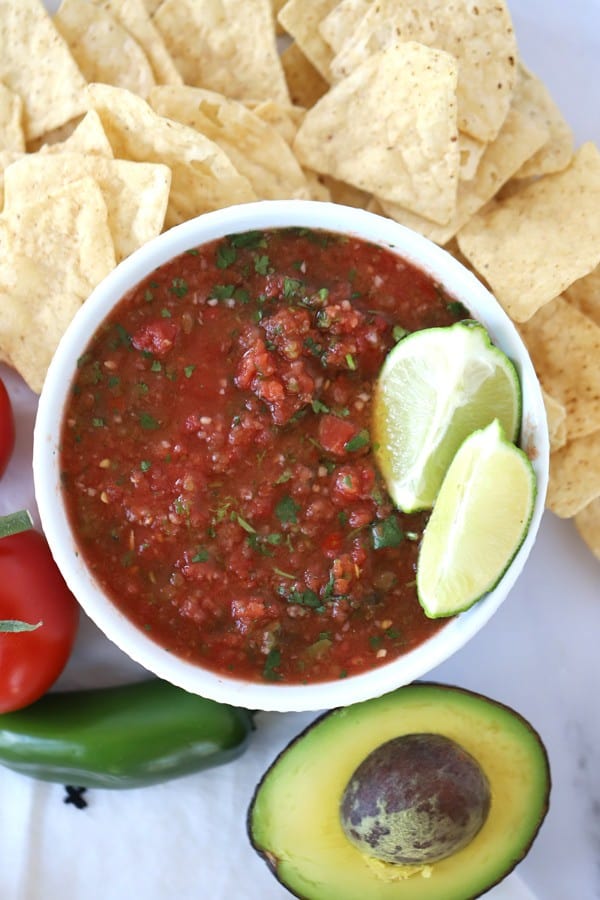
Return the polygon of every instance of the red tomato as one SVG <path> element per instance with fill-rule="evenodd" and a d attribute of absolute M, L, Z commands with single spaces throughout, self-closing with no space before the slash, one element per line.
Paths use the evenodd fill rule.
<path fill-rule="evenodd" d="M 11 402 L 5 386 L 0 378 L 0 478 L 4 472 L 14 449 L 15 435 L 14 417 Z"/>
<path fill-rule="evenodd" d="M 0 620 L 17 620 L 31 624 L 42 623 L 36 630 L 13 633 L 0 633 L 0 713 L 11 711 L 28 705 L 43 695 L 59 676 L 69 657 L 76 635 L 79 617 L 79 606 L 66 585 L 53 559 L 45 538 L 37 531 L 31 529 L 0 539 Z"/>

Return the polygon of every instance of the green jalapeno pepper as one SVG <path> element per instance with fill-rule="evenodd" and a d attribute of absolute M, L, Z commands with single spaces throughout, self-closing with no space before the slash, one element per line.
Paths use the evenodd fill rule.
<path fill-rule="evenodd" d="M 139 683 L 102 689 L 49 693 L 25 709 L 0 715 L 0 764 L 38 779 L 85 787 L 116 788 L 140 787 L 162 782 L 232 760 L 242 752 L 252 727 L 252 716 L 247 710 L 220 704 L 187 692 L 159 679 Z"/>

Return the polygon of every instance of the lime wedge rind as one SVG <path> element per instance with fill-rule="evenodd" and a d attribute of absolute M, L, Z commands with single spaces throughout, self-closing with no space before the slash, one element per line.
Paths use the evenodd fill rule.
<path fill-rule="evenodd" d="M 466 611 L 496 587 L 513 561 L 526 538 L 534 512 L 537 488 L 534 469 L 526 454 L 506 438 L 499 423 L 496 419 L 492 424 L 471 434 L 460 447 L 447 473 L 422 539 L 417 568 L 417 591 L 420 604 L 429 618 L 450 617 Z"/>
<path fill-rule="evenodd" d="M 461 322 L 449 327 L 426 329 L 412 334 L 405 338 L 388 354 L 377 383 L 374 401 L 374 433 L 378 463 L 391 495 L 398 508 L 408 513 L 432 507 L 445 473 L 456 451 L 468 434 L 498 418 L 511 439 L 516 440 L 519 434 L 522 410 L 522 399 L 519 376 L 514 365 L 504 353 L 494 346 L 483 326 Z"/>

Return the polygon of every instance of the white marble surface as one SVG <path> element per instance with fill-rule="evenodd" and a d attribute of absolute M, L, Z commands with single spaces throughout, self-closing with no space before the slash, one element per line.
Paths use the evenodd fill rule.
<path fill-rule="evenodd" d="M 37 783 L 0 768 L 0 897 L 4 900 L 125 900 L 134 894 L 148 900 L 279 900 L 288 896 L 249 848 L 245 833 L 245 811 L 255 783 L 281 747 L 314 716 L 262 714 L 250 749 L 237 763 L 155 788 L 128 792 L 90 792 L 90 806 L 82 813 L 64 804 L 62 787 Z M 600 716 L 597 697 L 600 692 L 600 567 L 579 539 L 572 525 L 545 514 L 536 547 L 520 580 L 499 612 L 470 644 L 432 674 L 430 678 L 471 688 L 514 706 L 536 726 L 548 747 L 553 779 L 550 812 L 531 851 L 514 876 L 488 895 L 496 900 L 526 900 L 531 891 L 539 900 L 600 900 Z M 512 0 L 511 6 L 524 61 L 544 78 L 575 131 L 578 143 L 590 138 L 600 144 L 600 0 Z M 73 658 L 59 683 L 64 687 L 113 682 L 136 677 L 139 672 L 84 619 Z M 16 376 L 3 370 L 17 411 L 18 449 L 0 489 L 0 512 L 33 503 L 30 473 L 32 419 L 36 401 Z"/>

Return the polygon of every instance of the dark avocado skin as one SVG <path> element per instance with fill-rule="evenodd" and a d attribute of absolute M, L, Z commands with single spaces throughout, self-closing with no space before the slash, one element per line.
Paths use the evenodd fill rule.
<path fill-rule="evenodd" d="M 510 874 L 526 856 L 535 840 L 548 811 L 551 788 L 551 777 L 548 756 L 542 739 L 533 726 L 517 712 L 507 705 L 470 690 L 434 682 L 416 682 L 404 688 L 399 688 L 388 696 L 399 695 L 407 689 L 422 688 L 439 692 L 440 705 L 444 704 L 446 691 L 452 691 L 455 695 L 476 698 L 514 717 L 528 733 L 530 738 L 537 744 L 541 769 L 540 777 L 544 784 L 543 795 L 539 799 L 537 819 L 517 852 L 513 852 L 509 863 L 482 887 L 474 892 L 467 889 L 460 896 L 460 900 L 475 900 L 485 894 Z M 279 764 L 293 748 L 301 746 L 314 729 L 318 729 L 330 717 L 340 713 L 343 708 L 336 708 L 322 714 L 295 737 L 277 756 L 256 787 L 247 813 L 247 831 L 251 845 L 266 864 L 273 875 L 290 894 L 300 900 L 347 900 L 341 893 L 299 892 L 282 877 L 280 871 L 280 861 L 275 853 L 270 850 L 265 841 L 256 838 L 255 813 L 263 788 L 272 774 L 276 772 Z M 442 900 L 442 894 L 436 891 L 444 889 L 438 880 L 435 893 L 431 895 L 432 900 Z M 407 882 L 397 882 L 398 889 L 394 896 L 401 900 L 404 896 L 403 885 Z M 357 707 L 365 707 L 381 698 L 356 704 Z M 367 890 L 363 896 L 365 900 L 371 900 Z M 336 752 L 342 753 L 344 748 L 338 747 Z M 373 897 L 380 895 L 375 890 Z"/>

